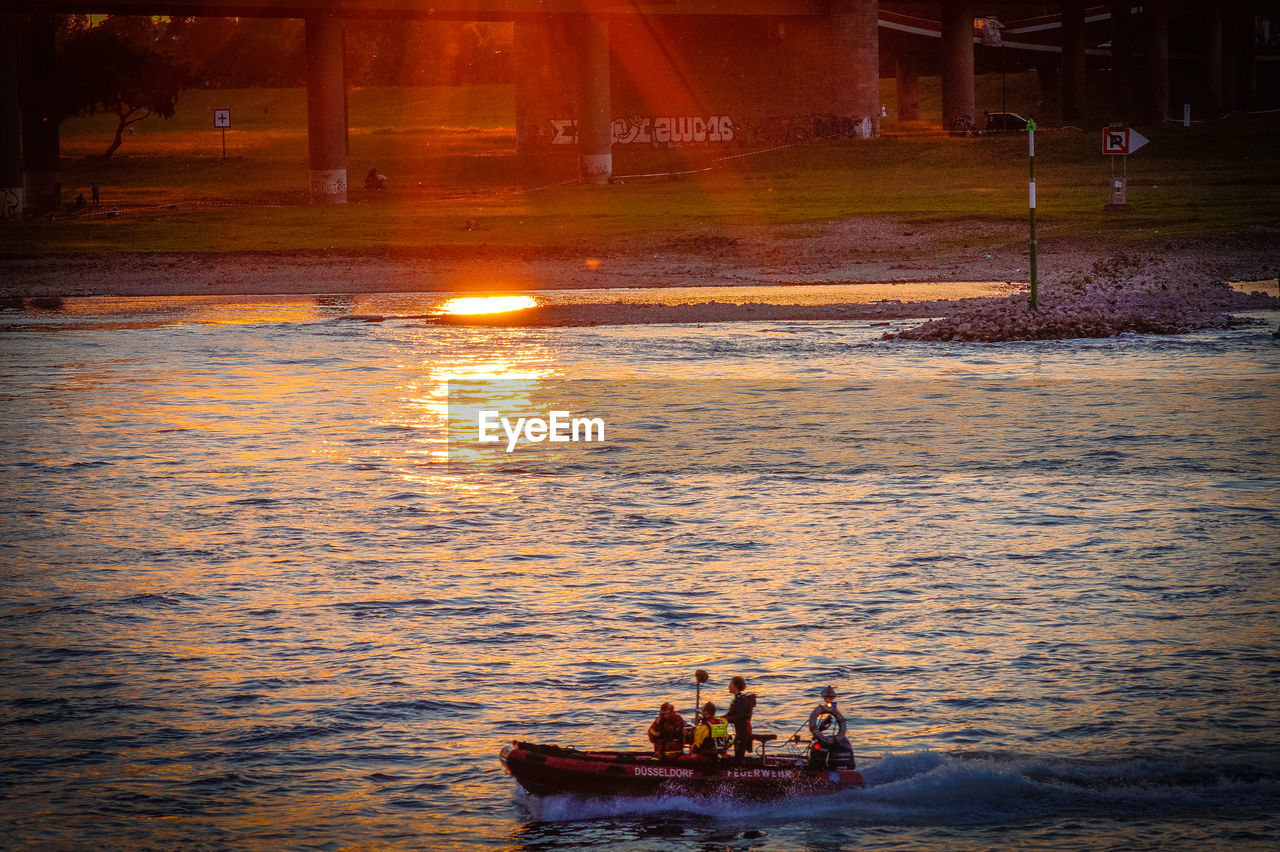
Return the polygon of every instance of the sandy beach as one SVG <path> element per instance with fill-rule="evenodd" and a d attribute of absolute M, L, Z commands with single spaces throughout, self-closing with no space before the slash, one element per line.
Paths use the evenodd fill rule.
<path fill-rule="evenodd" d="M 251 252 L 160 254 L 135 253 L 0 257 L 0 298 L 107 296 L 234 295 L 517 290 L 778 284 L 829 284 L 867 282 L 1027 282 L 1029 274 L 1025 227 L 992 223 L 927 227 L 885 219 L 853 219 L 845 221 L 773 228 L 748 226 L 678 235 L 660 234 L 616 238 L 605 245 L 564 245 L 542 248 L 482 246 L 471 249 L 425 247 L 413 253 L 333 253 Z M 1192 278 L 1217 281 L 1271 279 L 1280 267 L 1280 227 L 1226 237 L 1166 242 L 1153 238 L 1146 246 L 1110 246 L 1105 240 L 1057 242 L 1050 231 L 1041 234 L 1039 253 L 1040 280 L 1047 285 L 1077 277 L 1114 255 L 1141 251 Z M 944 287 L 937 297 L 949 298 Z"/>
<path fill-rule="evenodd" d="M 988 223 L 923 228 L 889 220 L 857 220 L 778 228 L 746 227 L 677 236 L 659 234 L 616 238 L 605 246 L 503 247 L 428 247 L 412 252 L 112 254 L 1 258 L 0 307 L 58 307 L 65 298 L 282 296 L 452 292 L 485 293 L 593 290 L 582 302 L 543 298 L 537 306 L 506 313 L 421 318 L 457 324 L 507 326 L 574 326 L 771 321 L 893 321 L 926 318 L 934 321 L 916 329 L 886 331 L 922 339 L 983 341 L 1110 336 L 1124 332 L 1175 333 L 1242 322 L 1231 313 L 1280 307 L 1272 279 L 1280 265 L 1280 242 L 1274 232 L 1124 247 L 1046 239 L 1039 253 L 1039 292 L 1044 310 L 1028 312 L 1029 252 L 1019 228 Z M 749 297 L 751 286 L 854 285 L 825 300 Z M 625 296 L 625 289 L 699 287 L 698 296 L 640 304 Z M 707 296 L 706 287 L 737 288 L 722 299 Z M 375 322 L 389 318 L 379 313 L 356 313 L 350 318 Z"/>

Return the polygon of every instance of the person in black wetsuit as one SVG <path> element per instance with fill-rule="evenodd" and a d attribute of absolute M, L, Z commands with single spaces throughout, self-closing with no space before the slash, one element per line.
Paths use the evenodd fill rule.
<path fill-rule="evenodd" d="M 751 731 L 751 719 L 756 701 L 755 693 L 745 693 L 746 683 L 742 676 L 734 676 L 730 681 L 729 692 L 734 696 L 724 716 L 725 720 L 733 726 L 735 760 L 742 762 L 747 752 L 752 750 Z"/>

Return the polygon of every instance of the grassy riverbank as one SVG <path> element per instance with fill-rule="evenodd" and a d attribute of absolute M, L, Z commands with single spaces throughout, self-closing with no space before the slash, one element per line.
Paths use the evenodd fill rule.
<path fill-rule="evenodd" d="M 754 146 L 736 152 L 615 150 L 615 173 L 693 172 L 663 177 L 631 177 L 606 187 L 576 185 L 576 159 L 571 151 L 534 158 L 516 157 L 511 87 L 353 90 L 350 97 L 351 204 L 319 208 L 306 204 L 307 182 L 305 99 L 302 90 L 196 91 L 184 93 L 174 120 L 144 122 L 109 164 L 93 159 L 109 139 L 109 121 L 100 117 L 63 123 L 64 201 L 98 184 L 103 201 L 98 213 L 0 227 L 0 252 L 11 255 L 119 252 L 337 251 L 550 251 L 619 244 L 640 235 L 668 238 L 754 224 L 785 232 L 786 227 L 877 216 L 919 228 L 979 223 L 1014 224 L 1027 218 L 1027 163 L 1025 135 L 955 139 L 889 123 L 885 129 L 903 133 L 869 141 L 808 142 L 764 151 Z M 1100 154 L 1099 128 L 1047 130 L 1037 135 L 1038 216 L 1046 233 L 1063 240 L 1103 239 L 1120 247 L 1191 237 L 1237 236 L 1280 223 L 1280 114 L 1230 116 L 1186 127 L 1141 128 L 1153 142 L 1128 160 L 1130 212 L 1104 213 L 1111 162 Z M 221 133 L 211 127 L 214 107 L 232 108 L 233 123 L 223 161 Z M 391 178 L 385 191 L 362 190 L 363 174 L 372 166 Z M 1025 79 L 1014 84 L 1009 108 L 1027 112 Z M 983 81 L 979 103 L 999 107 L 988 93 L 999 79 Z M 933 107 L 926 85 L 925 116 Z"/>

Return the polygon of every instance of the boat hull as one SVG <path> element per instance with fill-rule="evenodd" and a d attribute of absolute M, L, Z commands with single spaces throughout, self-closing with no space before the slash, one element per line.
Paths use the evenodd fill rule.
<path fill-rule="evenodd" d="M 587 796 L 707 795 L 740 798 L 775 798 L 796 794 L 824 793 L 866 786 L 862 774 L 853 768 L 814 769 L 783 758 L 750 758 L 741 765 L 726 760 L 712 761 L 686 757 L 678 761 L 656 760 L 649 753 L 594 752 L 519 742 L 504 747 L 500 757 L 508 772 L 529 792 L 535 795 L 565 794 Z"/>

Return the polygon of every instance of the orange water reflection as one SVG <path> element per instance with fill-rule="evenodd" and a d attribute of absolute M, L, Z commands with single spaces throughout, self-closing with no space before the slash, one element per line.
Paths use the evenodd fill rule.
<path fill-rule="evenodd" d="M 442 304 L 439 309 L 447 314 L 466 315 L 509 312 L 536 306 L 537 302 L 533 298 L 526 295 L 500 295 L 498 296 L 468 297 L 458 297 L 450 299 Z"/>
<path fill-rule="evenodd" d="M 392 413 L 377 425 L 410 430 L 411 437 L 394 462 L 401 478 L 419 485 L 427 483 L 452 492 L 465 492 L 485 502 L 502 499 L 508 488 L 442 472 L 441 464 L 473 460 L 475 443 L 464 440 L 473 418 L 458 418 L 460 407 L 489 407 L 509 411 L 527 409 L 543 381 L 557 372 L 552 354 L 537 336 L 520 330 L 510 331 L 467 330 L 446 361 L 425 359 L 412 367 L 412 380 L 398 388 L 398 404 Z M 424 352 L 429 348 L 429 340 L 422 339 Z M 464 392 L 466 403 L 459 397 Z"/>
<path fill-rule="evenodd" d="M 538 289 L 535 296 L 508 287 L 504 294 L 481 297 L 453 292 L 368 293 L 252 296 L 78 297 L 47 300 L 27 300 L 22 311 L 6 311 L 3 318 L 8 325 L 73 323 L 76 328 L 123 329 L 190 324 L 227 325 L 303 323 L 339 320 L 379 321 L 398 318 L 411 320 L 442 314 L 498 313 L 543 305 L 681 305 L 711 303 L 821 306 L 825 305 L 866 304 L 887 299 L 904 302 L 998 296 L 1017 291 L 1022 285 L 1005 282 L 883 282 L 830 284 L 615 288 L 593 289 Z M 1247 289 L 1266 289 L 1275 285 L 1262 282 Z"/>

